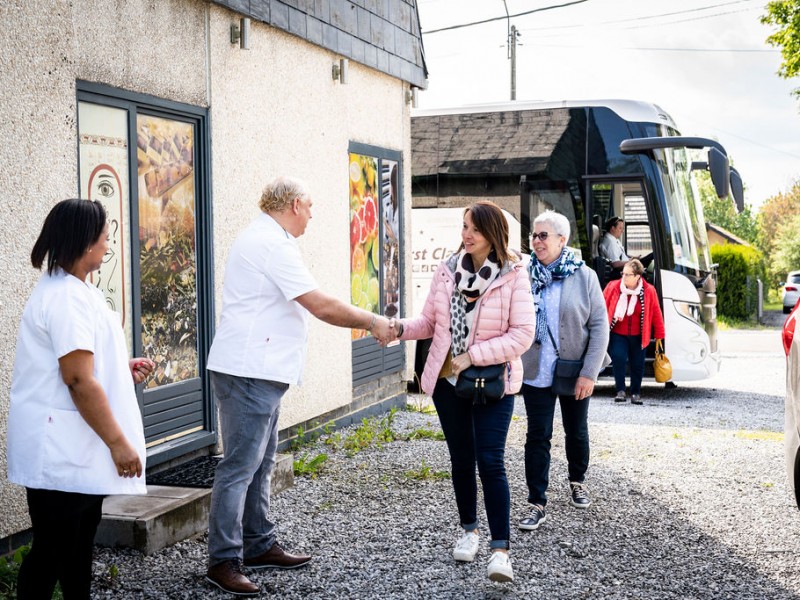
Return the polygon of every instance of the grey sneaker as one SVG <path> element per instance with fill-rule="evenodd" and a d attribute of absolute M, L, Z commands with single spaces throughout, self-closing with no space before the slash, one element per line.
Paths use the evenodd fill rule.
<path fill-rule="evenodd" d="M 623 403 L 627 400 L 625 391 L 618 391 L 615 396 L 614 401 L 619 403 Z"/>
<path fill-rule="evenodd" d="M 546 521 L 546 515 L 544 507 L 540 505 L 533 505 L 533 512 L 531 516 L 521 520 L 518 527 L 523 530 L 530 530 L 530 531 L 538 529 L 540 525 Z"/>
<path fill-rule="evenodd" d="M 631 399 L 631 403 L 635 405 L 642 405 L 643 403 L 639 394 L 632 394 Z"/>
<path fill-rule="evenodd" d="M 582 509 L 587 508 L 592 504 L 585 486 L 581 483 L 575 482 L 570 482 L 571 499 L 571 503 L 574 507 Z"/>

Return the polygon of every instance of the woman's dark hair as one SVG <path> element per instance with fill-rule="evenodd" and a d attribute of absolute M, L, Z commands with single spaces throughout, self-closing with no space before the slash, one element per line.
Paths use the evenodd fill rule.
<path fill-rule="evenodd" d="M 508 251 L 509 236 L 509 228 L 508 223 L 499 206 L 489 200 L 481 200 L 464 210 L 464 216 L 469 212 L 474 226 L 487 240 L 495 251 L 499 264 L 503 265 L 508 261 L 515 262 L 519 259 Z"/>
<path fill-rule="evenodd" d="M 31 252 L 31 261 L 34 268 L 41 269 L 47 256 L 47 271 L 51 275 L 57 266 L 68 270 L 100 236 L 106 223 L 106 211 L 100 202 L 80 199 L 67 199 L 59 202 L 52 208 L 45 220 L 41 231 Z"/>

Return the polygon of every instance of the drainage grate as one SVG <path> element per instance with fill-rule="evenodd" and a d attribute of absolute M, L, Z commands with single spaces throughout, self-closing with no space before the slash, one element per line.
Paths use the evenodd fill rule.
<path fill-rule="evenodd" d="M 197 458 L 172 468 L 153 474 L 147 474 L 147 485 L 153 485 L 199 488 L 212 488 L 216 466 L 222 457 L 207 456 Z"/>

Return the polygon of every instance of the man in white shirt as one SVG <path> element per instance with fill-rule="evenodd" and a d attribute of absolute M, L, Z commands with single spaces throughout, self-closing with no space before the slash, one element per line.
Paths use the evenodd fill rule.
<path fill-rule="evenodd" d="M 619 217 L 614 216 L 607 220 L 604 226 L 605 232 L 599 244 L 599 254 L 611 262 L 613 268 L 621 270 L 630 259 L 626 254 L 624 249 L 620 240 L 624 231 L 624 220 Z"/>
<path fill-rule="evenodd" d="M 292 569 L 308 563 L 312 556 L 289 554 L 276 541 L 274 522 L 269 521 L 270 479 L 276 461 L 280 400 L 291 384 L 300 384 L 304 364 L 309 313 L 334 326 L 367 329 L 383 344 L 394 338 L 386 318 L 353 306 L 322 292 L 303 262 L 296 239 L 304 233 L 311 217 L 312 200 L 305 183 L 286 177 L 278 177 L 265 187 L 259 205 L 262 213 L 239 235 L 230 252 L 226 269 L 220 322 L 209 354 L 208 365 L 220 415 L 224 457 L 216 468 L 209 522 L 209 566 L 206 579 L 224 591 L 243 596 L 257 595 L 260 589 L 243 574 L 241 567 Z"/>
<path fill-rule="evenodd" d="M 646 268 L 652 260 L 654 254 L 648 253 L 647 255 L 638 257 L 629 257 L 626 253 L 621 241 L 625 226 L 624 220 L 616 215 L 607 220 L 604 226 L 605 232 L 599 244 L 599 254 L 610 261 L 612 267 L 616 270 L 621 272 L 625 264 L 632 258 L 638 258 Z"/>

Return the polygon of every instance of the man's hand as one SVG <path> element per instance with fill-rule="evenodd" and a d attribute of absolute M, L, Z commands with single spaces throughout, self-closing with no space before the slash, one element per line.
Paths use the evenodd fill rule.
<path fill-rule="evenodd" d="M 377 316 L 370 332 L 376 339 L 380 345 L 385 346 L 391 342 L 396 340 L 397 336 L 390 320 L 382 316 Z"/>

